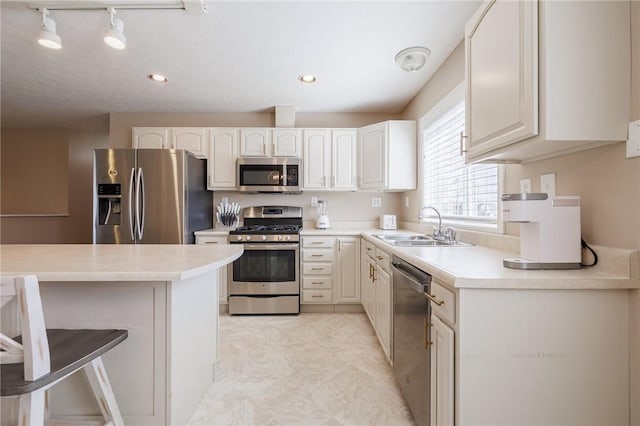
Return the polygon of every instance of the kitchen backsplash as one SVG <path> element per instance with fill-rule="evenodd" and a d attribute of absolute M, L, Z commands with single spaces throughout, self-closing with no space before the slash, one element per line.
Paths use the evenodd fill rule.
<path fill-rule="evenodd" d="M 332 222 L 377 222 L 380 214 L 395 214 L 399 211 L 402 197 L 400 193 L 366 192 L 304 192 L 300 194 L 258 194 L 216 191 L 213 195 L 214 199 L 214 206 L 219 204 L 223 197 L 227 197 L 229 202 L 237 202 L 242 207 L 269 205 L 286 205 L 303 207 L 303 221 L 315 221 L 317 216 L 317 208 L 311 206 L 311 198 L 315 197 L 322 200 L 327 200 L 327 214 Z M 373 198 L 380 198 L 381 207 L 372 207 Z"/>

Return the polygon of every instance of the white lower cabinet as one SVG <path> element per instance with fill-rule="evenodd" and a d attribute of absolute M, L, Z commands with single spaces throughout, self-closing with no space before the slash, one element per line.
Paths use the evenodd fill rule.
<path fill-rule="evenodd" d="M 227 304 L 228 302 L 227 285 L 228 287 L 227 278 L 227 267 L 225 266 L 218 269 L 219 302 L 221 304 Z M 225 236 L 208 236 L 196 235 L 196 244 L 228 244 L 227 237 Z"/>
<path fill-rule="evenodd" d="M 430 391 L 431 401 L 430 422 L 431 426 L 453 426 L 455 401 L 454 385 L 455 371 L 454 365 L 455 359 L 455 333 L 453 327 L 455 323 L 455 293 L 433 280 L 430 289 L 430 294 L 441 304 L 431 303 L 432 312 L 430 317 L 431 329 L 430 364 L 431 376 Z"/>
<path fill-rule="evenodd" d="M 393 316 L 392 287 L 392 282 L 390 266 L 390 255 L 378 248 L 370 242 L 363 240 L 361 251 L 361 302 L 366 312 L 380 342 L 383 350 L 388 360 L 392 362 L 392 320 Z"/>
<path fill-rule="evenodd" d="M 360 268 L 359 264 L 360 258 L 360 237 L 326 237 L 304 236 L 302 240 L 301 268 L 302 272 L 302 304 L 343 304 L 360 303 Z"/>

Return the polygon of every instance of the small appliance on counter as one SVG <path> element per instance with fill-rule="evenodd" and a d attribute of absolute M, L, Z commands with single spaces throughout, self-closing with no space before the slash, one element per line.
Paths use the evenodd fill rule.
<path fill-rule="evenodd" d="M 507 222 L 520 223 L 520 258 L 512 258 L 504 259 L 503 264 L 506 268 L 519 269 L 581 269 L 581 241 L 580 198 L 576 196 L 556 196 L 550 197 L 545 193 L 516 193 L 501 195 L 503 220 Z"/>
<path fill-rule="evenodd" d="M 316 224 L 316 228 L 321 229 L 330 229 L 330 221 L 327 214 L 327 200 L 318 200 L 317 204 L 318 214 Z"/>
<path fill-rule="evenodd" d="M 379 228 L 385 230 L 396 230 L 397 228 L 396 216 L 394 215 L 381 215 L 380 217 L 379 224 Z"/>

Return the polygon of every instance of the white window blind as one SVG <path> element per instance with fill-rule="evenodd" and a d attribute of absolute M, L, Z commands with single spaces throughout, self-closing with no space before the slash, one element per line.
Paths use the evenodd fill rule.
<path fill-rule="evenodd" d="M 464 131 L 465 119 L 464 100 L 461 100 L 434 120 L 423 129 L 423 205 L 435 206 L 444 218 L 466 222 L 480 222 L 497 223 L 498 190 L 498 175 L 497 166 L 492 164 L 466 165 L 460 153 L 460 133 Z"/>

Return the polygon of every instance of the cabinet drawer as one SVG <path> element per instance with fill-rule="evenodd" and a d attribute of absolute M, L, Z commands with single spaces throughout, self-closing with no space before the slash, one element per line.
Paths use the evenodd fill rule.
<path fill-rule="evenodd" d="M 302 248 L 332 248 L 333 246 L 334 239 L 330 237 L 302 237 Z"/>
<path fill-rule="evenodd" d="M 385 252 L 378 248 L 376 248 L 375 257 L 376 263 L 386 271 L 391 274 L 390 263 L 391 258 L 389 254 Z"/>
<path fill-rule="evenodd" d="M 455 323 L 455 293 L 436 282 L 432 282 L 431 285 L 430 294 L 440 301 L 445 302 L 440 305 L 431 302 L 432 311 L 445 320 L 453 324 Z"/>
<path fill-rule="evenodd" d="M 332 275 L 332 264 L 328 263 L 303 263 L 302 267 L 302 271 L 303 275 Z"/>
<path fill-rule="evenodd" d="M 217 236 L 196 236 L 196 244 L 227 244 L 227 237 Z"/>
<path fill-rule="evenodd" d="M 302 250 L 302 260 L 306 262 L 308 261 L 315 262 L 315 261 L 322 262 L 329 262 L 333 261 L 333 250 L 308 250 L 304 249 L 306 250 Z"/>
<path fill-rule="evenodd" d="M 375 258 L 375 256 L 376 248 L 374 244 L 368 241 L 366 243 L 366 254 L 370 256 L 371 258 Z"/>
<path fill-rule="evenodd" d="M 332 290 L 303 290 L 303 303 L 332 303 Z"/>
<path fill-rule="evenodd" d="M 303 277 L 303 289 L 332 289 L 332 278 L 323 276 L 317 277 L 309 276 L 311 277 Z"/>

